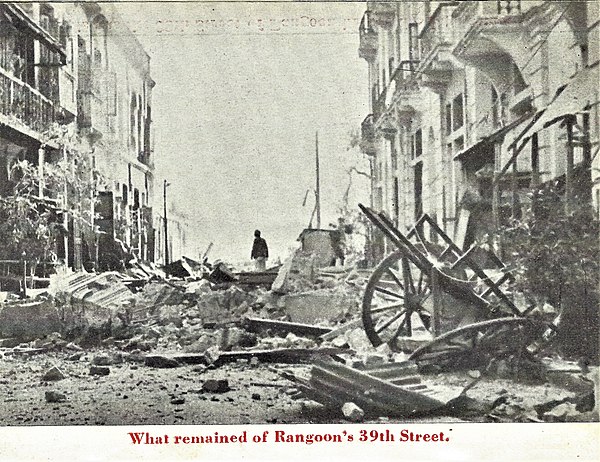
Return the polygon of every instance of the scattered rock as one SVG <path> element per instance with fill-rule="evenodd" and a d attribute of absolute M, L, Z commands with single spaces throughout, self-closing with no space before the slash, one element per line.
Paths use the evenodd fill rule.
<path fill-rule="evenodd" d="M 69 361 L 79 361 L 83 355 L 83 352 L 79 352 L 71 355 L 66 358 Z"/>
<path fill-rule="evenodd" d="M 376 353 L 378 354 L 365 354 L 363 358 L 363 363 L 366 367 L 367 366 L 385 363 L 387 358 L 386 356 L 380 353 Z"/>
<path fill-rule="evenodd" d="M 261 400 L 261 395 L 258 393 L 253 393 L 251 396 L 252 399 L 255 400 Z"/>
<path fill-rule="evenodd" d="M 220 355 L 219 350 L 217 347 L 213 346 L 206 350 L 204 354 L 206 361 L 207 364 L 212 364 L 218 359 Z"/>
<path fill-rule="evenodd" d="M 481 372 L 478 370 L 469 370 L 467 373 L 468 376 L 472 378 L 477 379 L 481 377 Z"/>
<path fill-rule="evenodd" d="M 64 394 L 54 391 L 46 391 L 45 394 L 45 398 L 46 402 L 51 403 L 58 403 L 66 401 L 66 397 Z"/>
<path fill-rule="evenodd" d="M 342 407 L 342 412 L 345 419 L 354 422 L 362 422 L 364 419 L 364 411 L 359 407 L 355 404 L 351 402 L 346 402 Z"/>
<path fill-rule="evenodd" d="M 348 340 L 344 337 L 346 336 L 339 336 L 332 340 L 331 345 L 337 348 L 347 348 L 349 347 Z"/>
<path fill-rule="evenodd" d="M 476 417 L 486 414 L 490 412 L 494 404 L 480 401 L 462 394 L 457 397 L 448 401 L 445 407 L 446 411 L 450 416 L 463 417 L 475 416 Z"/>
<path fill-rule="evenodd" d="M 293 396 L 299 393 L 299 389 L 295 387 L 290 387 L 286 389 L 284 389 L 284 393 L 289 396 Z"/>
<path fill-rule="evenodd" d="M 114 360 L 113 359 L 110 355 L 106 354 L 102 354 L 95 356 L 92 361 L 93 365 L 104 366 L 108 366 L 112 364 L 113 364 Z"/>
<path fill-rule="evenodd" d="M 90 368 L 89 373 L 91 375 L 105 376 L 110 374 L 110 370 L 109 367 L 92 365 Z"/>
<path fill-rule="evenodd" d="M 76 344 L 77 343 L 70 342 L 64 347 L 67 349 L 77 351 L 83 351 L 83 348 Z"/>
<path fill-rule="evenodd" d="M 224 393 L 230 390 L 228 380 L 226 379 L 209 379 L 204 382 L 202 386 L 202 390 L 207 392 L 218 393 Z"/>
<path fill-rule="evenodd" d="M 185 351 L 191 353 L 203 353 L 216 343 L 215 339 L 211 336 L 207 335 L 203 335 L 184 348 Z"/>
<path fill-rule="evenodd" d="M 507 360 L 499 360 L 496 365 L 496 375 L 500 378 L 509 378 L 512 376 L 512 372 Z"/>
<path fill-rule="evenodd" d="M 525 411 L 523 407 L 513 404 L 503 403 L 494 408 L 494 414 L 506 416 L 508 418 L 512 420 L 516 420 L 520 416 L 524 415 Z"/>
<path fill-rule="evenodd" d="M 57 381 L 62 380 L 66 378 L 66 375 L 57 367 L 55 366 L 51 368 L 43 375 L 42 380 L 45 381 Z"/>
<path fill-rule="evenodd" d="M 181 397 L 177 397 L 170 400 L 171 404 L 177 405 L 184 404 L 185 402 L 185 398 Z"/>
<path fill-rule="evenodd" d="M 580 412 L 576 410 L 576 406 L 574 403 L 567 402 L 560 404 L 544 414 L 543 419 L 548 422 L 572 422 L 577 420 L 580 416 Z"/>
<path fill-rule="evenodd" d="M 393 353 L 388 343 L 383 343 L 375 349 L 380 354 L 384 356 L 390 357 Z"/>
<path fill-rule="evenodd" d="M 175 359 L 159 355 L 147 355 L 145 358 L 145 365 L 150 367 L 163 368 L 174 368 L 180 366 L 180 363 Z"/>

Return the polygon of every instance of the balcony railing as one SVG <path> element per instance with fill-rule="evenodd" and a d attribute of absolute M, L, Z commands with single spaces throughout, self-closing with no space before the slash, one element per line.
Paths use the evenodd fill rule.
<path fill-rule="evenodd" d="M 25 83 L 7 73 L 4 69 L 0 68 L 0 113 L 9 118 L 13 118 L 30 129 L 38 132 L 42 132 L 49 129 L 56 118 L 56 112 L 53 103 L 39 92 Z"/>
<path fill-rule="evenodd" d="M 453 11 L 459 4 L 459 2 L 449 2 L 440 4 L 433 14 L 421 33 L 420 37 L 421 49 L 421 54 L 423 61 L 427 61 L 428 57 L 442 46 L 450 46 L 454 40 L 454 24 L 452 16 Z"/>
<path fill-rule="evenodd" d="M 414 76 L 417 69 L 419 65 L 419 61 L 413 60 L 405 60 L 400 62 L 399 66 L 395 70 L 391 77 L 391 81 L 395 83 L 397 87 L 403 85 Z"/>
<path fill-rule="evenodd" d="M 521 2 L 521 0 L 501 0 L 491 1 L 469 1 L 461 2 L 454 12 L 453 16 L 456 22 L 463 28 L 462 35 L 466 35 L 473 25 L 481 19 L 498 19 L 505 20 L 518 19 L 525 7 L 528 9 L 542 2 L 534 1 Z"/>
<path fill-rule="evenodd" d="M 378 43 L 377 41 L 378 35 L 372 23 L 371 12 L 366 10 L 361 20 L 359 27 L 359 36 L 360 40 L 359 55 L 362 58 L 369 60 L 375 57 Z"/>

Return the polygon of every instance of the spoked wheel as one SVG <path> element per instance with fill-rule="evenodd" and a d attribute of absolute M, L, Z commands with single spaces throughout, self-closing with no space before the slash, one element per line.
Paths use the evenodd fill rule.
<path fill-rule="evenodd" d="M 406 257 L 402 250 L 398 250 L 384 259 L 376 268 L 368 281 L 363 299 L 362 316 L 366 335 L 375 347 L 387 343 L 392 350 L 396 351 L 400 349 L 397 341 L 400 336 L 411 337 L 424 328 L 429 332 L 433 306 L 430 283 L 430 275 L 420 269 Z"/>
<path fill-rule="evenodd" d="M 446 365 L 475 367 L 485 364 L 489 357 L 500 357 L 521 351 L 537 337 L 540 326 L 529 318 L 507 317 L 493 319 L 466 325 L 442 334 L 427 344 L 416 349 L 409 358 L 421 364 L 427 363 L 434 364 L 443 368 Z"/>

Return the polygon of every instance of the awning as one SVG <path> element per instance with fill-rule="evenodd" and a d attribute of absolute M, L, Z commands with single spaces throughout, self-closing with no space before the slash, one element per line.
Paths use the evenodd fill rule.
<path fill-rule="evenodd" d="M 59 54 L 63 60 L 66 59 L 66 53 L 65 51 L 58 41 L 29 17 L 21 8 L 16 5 L 10 4 L 4 4 L 3 6 L 19 21 L 28 28 L 30 32 L 51 49 Z"/>
<path fill-rule="evenodd" d="M 473 145 L 456 154 L 454 160 L 464 161 L 479 152 L 481 152 L 491 148 L 495 143 L 504 143 L 502 144 L 512 143 L 515 139 L 519 137 L 520 130 L 523 130 L 526 125 L 531 122 L 532 114 L 527 114 L 500 128 L 493 133 L 483 138 Z"/>
<path fill-rule="evenodd" d="M 597 101 L 594 101 L 594 96 L 598 99 L 597 93 L 599 85 L 599 67 L 597 64 L 593 67 L 585 68 L 578 72 L 566 86 L 562 92 L 557 96 L 548 105 L 536 121 L 520 138 L 525 141 L 537 132 L 558 119 L 573 114 L 580 112 Z"/>

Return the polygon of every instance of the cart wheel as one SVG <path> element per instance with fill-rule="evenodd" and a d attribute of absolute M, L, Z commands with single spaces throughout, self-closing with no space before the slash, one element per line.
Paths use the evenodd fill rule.
<path fill-rule="evenodd" d="M 413 336 L 415 332 L 414 320 L 416 315 L 426 329 L 430 330 L 430 319 L 433 313 L 433 301 L 431 296 L 430 277 L 407 258 L 402 250 L 398 250 L 387 257 L 376 267 L 367 284 L 362 304 L 362 317 L 366 335 L 375 347 L 387 342 L 392 350 L 396 351 L 400 349 L 396 340 L 401 336 Z"/>
<path fill-rule="evenodd" d="M 478 361 L 484 364 L 487 356 L 499 357 L 521 351 L 535 339 L 540 326 L 531 319 L 527 318 L 506 317 L 488 320 L 463 326 L 447 332 L 437 337 L 427 344 L 416 349 L 408 359 L 422 363 L 432 363 L 442 367 L 447 364 L 458 366 L 463 361 L 472 366 L 476 366 Z"/>

